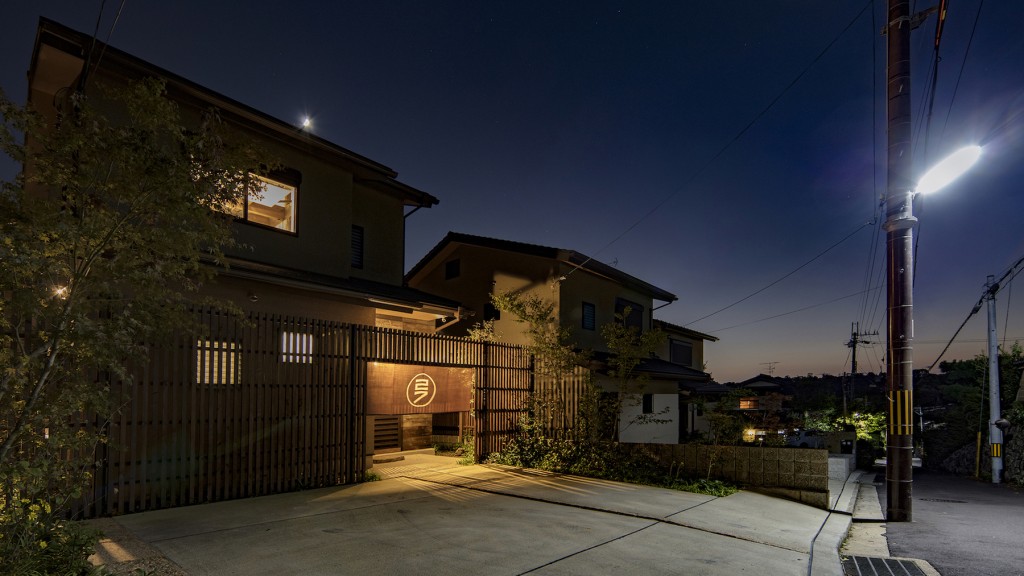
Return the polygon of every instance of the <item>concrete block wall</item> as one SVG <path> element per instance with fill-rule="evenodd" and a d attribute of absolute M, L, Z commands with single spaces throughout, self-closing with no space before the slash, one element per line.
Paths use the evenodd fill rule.
<path fill-rule="evenodd" d="M 642 444 L 644 450 L 654 455 L 663 466 L 678 470 L 685 476 L 701 478 L 709 477 L 737 483 L 751 489 L 765 489 L 815 506 L 828 507 L 829 453 L 824 449 L 731 446 L 715 446 L 696 444 L 678 444 L 674 445 Z"/>

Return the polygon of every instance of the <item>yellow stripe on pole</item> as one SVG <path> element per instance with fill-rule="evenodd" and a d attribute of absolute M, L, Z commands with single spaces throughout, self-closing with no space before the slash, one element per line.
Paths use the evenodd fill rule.
<path fill-rule="evenodd" d="M 1002 457 L 1002 444 L 998 443 L 994 444 L 991 444 L 991 457 Z"/>
<path fill-rule="evenodd" d="M 908 390 L 901 390 L 893 393 L 890 398 L 889 421 L 889 433 L 895 435 L 911 435 L 913 430 L 912 403 L 912 391 Z"/>

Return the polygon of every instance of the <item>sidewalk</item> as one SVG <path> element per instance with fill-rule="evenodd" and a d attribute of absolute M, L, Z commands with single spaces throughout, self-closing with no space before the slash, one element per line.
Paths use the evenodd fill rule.
<path fill-rule="evenodd" d="M 926 560 L 891 557 L 886 534 L 885 515 L 878 498 L 877 490 L 874 484 L 875 472 L 857 470 L 852 473 L 846 483 L 848 491 L 856 493 L 851 506 L 845 505 L 841 508 L 842 512 L 850 514 L 851 521 L 848 534 L 839 551 L 845 575 L 853 576 L 883 574 L 904 574 L 910 576 L 941 576 Z"/>
<path fill-rule="evenodd" d="M 880 511 L 856 512 L 869 479 L 857 473 L 832 485 L 832 512 L 748 491 L 722 498 L 649 487 L 496 466 L 458 466 L 452 459 L 423 454 L 406 454 L 403 460 L 375 466 L 383 481 L 128 515 L 100 521 L 109 536 L 96 556 L 117 574 L 132 574 L 137 567 L 154 576 L 182 576 L 206 574 L 379 574 L 402 573 L 439 574 L 600 574 L 624 571 L 649 574 L 699 573 L 708 575 L 747 573 L 831 576 L 844 574 L 838 549 L 849 531 L 845 553 L 857 557 L 888 557 L 883 538 L 862 530 L 857 517 L 880 516 Z"/>

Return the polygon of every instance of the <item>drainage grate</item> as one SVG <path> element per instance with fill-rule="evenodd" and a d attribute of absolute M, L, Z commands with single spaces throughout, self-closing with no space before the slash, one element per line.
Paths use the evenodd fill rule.
<path fill-rule="evenodd" d="M 923 501 L 935 502 L 944 503 L 967 503 L 969 502 L 961 500 L 953 499 L 929 498 L 918 498 L 918 500 Z"/>
<path fill-rule="evenodd" d="M 928 576 L 921 569 L 914 560 L 858 556 L 843 557 L 842 563 L 845 576 Z"/>

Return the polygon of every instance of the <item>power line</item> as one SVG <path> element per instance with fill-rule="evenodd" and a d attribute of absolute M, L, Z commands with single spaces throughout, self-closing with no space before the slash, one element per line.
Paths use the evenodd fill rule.
<path fill-rule="evenodd" d="M 1024 268 L 1020 267 L 1024 262 L 1024 257 L 1021 257 L 1004 272 L 998 280 L 989 286 L 964 320 L 933 363 L 927 368 L 930 372 L 938 363 L 950 347 L 971 317 L 980 310 L 986 298 L 990 295 L 994 296 L 1005 286 L 1011 285 L 1013 280 Z"/>
<path fill-rule="evenodd" d="M 710 330 L 711 333 L 716 333 L 735 328 L 753 324 L 801 312 L 837 302 L 863 294 L 863 290 L 854 293 L 839 297 L 828 301 L 815 304 L 804 307 L 787 312 L 782 313 L 752 321 L 714 330 Z M 870 289 L 873 290 L 879 290 L 880 286 Z"/>
<path fill-rule="evenodd" d="M 786 279 L 818 259 L 847 240 L 865 227 L 873 224 L 873 222 L 868 222 L 863 224 L 843 238 L 798 267 L 765 286 L 750 294 L 724 307 L 684 325 L 688 326 L 704 320 L 741 303 L 766 290 Z"/>
<path fill-rule="evenodd" d="M 954 88 L 947 111 L 946 117 L 943 124 L 943 129 L 940 137 L 944 135 L 949 118 L 958 90 L 963 74 L 976 31 L 981 12 L 985 0 L 980 0 L 978 5 L 974 22 L 972 26 L 971 32 Z"/>

